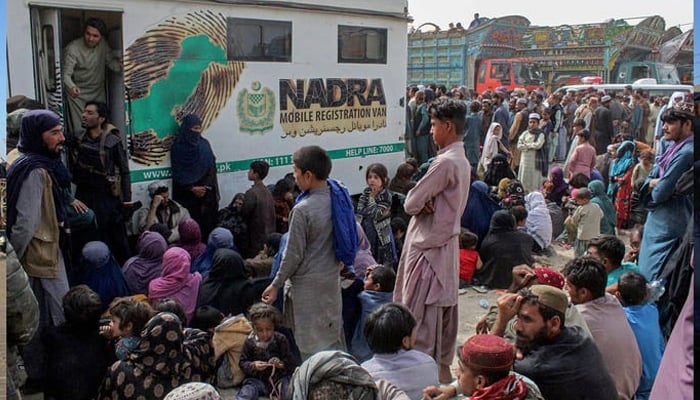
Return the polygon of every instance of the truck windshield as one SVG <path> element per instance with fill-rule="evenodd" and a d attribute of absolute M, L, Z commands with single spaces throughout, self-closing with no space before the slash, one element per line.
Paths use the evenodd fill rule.
<path fill-rule="evenodd" d="M 516 83 L 523 85 L 539 85 L 542 79 L 542 75 L 540 69 L 536 64 L 531 63 L 513 62 L 514 68 Z"/>
<path fill-rule="evenodd" d="M 675 66 L 671 64 L 663 64 L 658 66 L 657 70 L 659 75 L 660 76 L 656 77 L 658 83 L 663 84 L 680 84 L 680 79 L 677 70 Z"/>

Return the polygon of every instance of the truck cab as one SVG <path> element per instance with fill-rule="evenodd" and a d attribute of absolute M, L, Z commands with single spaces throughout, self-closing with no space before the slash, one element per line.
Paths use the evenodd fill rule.
<path fill-rule="evenodd" d="M 629 61 L 621 63 L 616 67 L 614 75 L 614 83 L 632 83 L 640 79 L 653 78 L 660 84 L 679 84 L 681 83 L 676 66 L 672 64 L 650 61 Z"/>
<path fill-rule="evenodd" d="M 477 61 L 477 75 L 475 79 L 475 87 L 478 93 L 482 93 L 487 90 L 494 90 L 498 87 L 502 86 L 508 89 L 509 92 L 517 88 L 526 88 L 528 91 L 537 89 L 543 82 L 541 72 L 538 65 L 526 59 L 515 58 L 513 59 L 485 59 Z"/>

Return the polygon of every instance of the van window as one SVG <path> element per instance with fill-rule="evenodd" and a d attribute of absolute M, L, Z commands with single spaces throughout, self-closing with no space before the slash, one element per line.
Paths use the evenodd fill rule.
<path fill-rule="evenodd" d="M 383 28 L 374 28 L 350 26 L 338 25 L 338 63 L 362 63 L 387 64 L 387 29 Z"/>
<path fill-rule="evenodd" d="M 245 61 L 291 62 L 292 38 L 292 23 L 288 21 L 278 21 L 228 17 L 227 22 L 229 34 L 227 40 L 227 56 L 228 60 Z"/>

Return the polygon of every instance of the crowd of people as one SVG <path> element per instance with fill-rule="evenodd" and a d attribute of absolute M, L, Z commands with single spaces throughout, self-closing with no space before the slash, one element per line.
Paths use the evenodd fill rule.
<path fill-rule="evenodd" d="M 376 162 L 366 168 L 367 187 L 354 199 L 342 183 L 332 178 L 332 160 L 321 146 L 305 146 L 293 152 L 293 172 L 273 184 L 265 185 L 270 166 L 264 161 L 252 161 L 247 175 L 252 187 L 221 209 L 214 152 L 202 134 L 199 116 L 184 115 L 171 150 L 172 184 L 159 180 L 148 185 L 149 205 L 132 204 L 126 153 L 116 132 L 108 124 L 106 106 L 100 102 L 85 102 L 81 129 L 64 135 L 61 119 L 49 110 L 24 110 L 14 115 L 19 139 L 7 176 L 9 398 L 38 391 L 52 399 L 151 399 L 220 398 L 216 388 L 239 387 L 236 399 L 278 398 L 305 399 L 445 399 L 462 394 L 472 399 L 685 399 L 692 390 L 692 290 L 691 241 L 693 142 L 698 113 L 693 103 L 674 94 L 657 118 L 644 93 L 524 93 L 499 90 L 477 96 L 461 88 L 428 87 L 407 88 L 406 158 L 391 180 L 386 166 Z M 467 340 L 458 347 L 458 293 L 467 286 L 505 291 Z M 574 258 L 565 265 L 541 266 L 538 262 L 557 249 L 574 248 Z M 653 285 L 665 287 L 663 295 L 649 291 Z M 630 251 L 620 236 L 630 236 Z M 457 380 L 451 373 L 456 356 Z"/>

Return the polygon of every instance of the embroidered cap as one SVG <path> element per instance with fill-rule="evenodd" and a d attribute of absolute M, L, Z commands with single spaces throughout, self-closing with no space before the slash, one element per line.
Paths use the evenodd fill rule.
<path fill-rule="evenodd" d="M 529 119 L 541 120 L 540 119 L 540 115 L 537 113 L 530 113 L 529 115 Z"/>
<path fill-rule="evenodd" d="M 602 104 L 603 102 L 603 104 L 608 102 L 612 100 L 611 96 L 607 95 L 606 95 L 602 97 L 601 102 Z"/>
<path fill-rule="evenodd" d="M 499 336 L 488 334 L 480 334 L 472 336 L 465 341 L 460 351 L 460 360 L 466 366 L 480 371 L 491 372 L 505 371 L 510 370 L 514 362 L 515 356 L 514 348 L 512 344 Z"/>
<path fill-rule="evenodd" d="M 535 267 L 534 269 L 538 282 L 543 285 L 548 285 L 560 289 L 564 289 L 565 280 L 564 276 L 559 272 L 553 269 L 546 267 Z"/>

